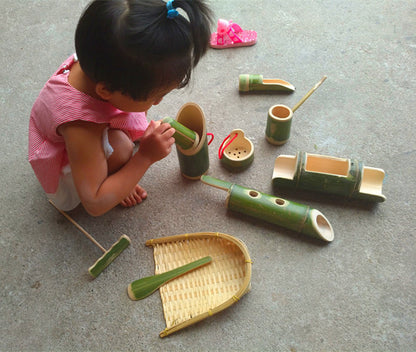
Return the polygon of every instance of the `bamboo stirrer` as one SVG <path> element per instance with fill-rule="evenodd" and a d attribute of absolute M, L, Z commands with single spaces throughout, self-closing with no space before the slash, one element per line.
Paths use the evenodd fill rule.
<path fill-rule="evenodd" d="M 92 277 L 96 278 L 106 267 L 120 255 L 122 251 L 129 246 L 131 241 L 128 236 L 122 235 L 118 241 L 113 244 L 109 250 L 107 250 L 94 239 L 90 234 L 65 212 L 60 209 L 50 200 L 48 201 L 79 230 L 104 253 L 88 270 Z"/>
<path fill-rule="evenodd" d="M 292 112 L 295 112 L 312 94 L 326 79 L 328 77 L 325 75 L 302 99 L 292 108 Z"/>

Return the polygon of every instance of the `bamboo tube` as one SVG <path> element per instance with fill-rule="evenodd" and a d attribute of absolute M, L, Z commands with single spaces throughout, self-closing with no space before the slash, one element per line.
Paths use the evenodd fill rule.
<path fill-rule="evenodd" d="M 184 149 L 194 148 L 198 145 L 199 141 L 199 137 L 197 133 L 178 122 L 172 118 L 167 117 L 162 120 L 163 123 L 169 123 L 176 131 L 173 136 L 175 140 L 175 143 L 182 147 Z"/>
<path fill-rule="evenodd" d="M 318 239 L 330 242 L 333 240 L 334 236 L 333 230 L 331 225 L 324 215 L 319 211 L 308 206 L 286 200 L 263 193 L 234 184 L 216 179 L 207 175 L 203 175 L 200 180 L 208 185 L 228 191 L 228 197 L 226 203 L 228 209 L 251 216 Z"/>
<path fill-rule="evenodd" d="M 107 250 L 101 245 L 82 227 L 65 212 L 60 209 L 50 200 L 48 201 L 65 217 L 74 225 L 92 242 L 104 253 L 88 270 L 91 276 L 95 278 L 110 264 L 120 255 L 122 251 L 129 246 L 131 242 L 128 236 L 122 235 L 117 242 L 113 244 L 109 250 Z"/>
<path fill-rule="evenodd" d="M 159 274 L 139 279 L 131 283 L 128 287 L 128 295 L 130 299 L 135 300 L 139 300 L 144 298 L 148 296 L 154 292 L 160 287 L 166 283 L 193 270 L 210 263 L 213 259 L 209 256 L 207 256 L 169 271 Z"/>

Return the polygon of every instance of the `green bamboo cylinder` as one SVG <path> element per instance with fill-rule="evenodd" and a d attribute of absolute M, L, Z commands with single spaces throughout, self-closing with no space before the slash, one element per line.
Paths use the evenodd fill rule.
<path fill-rule="evenodd" d="M 203 111 L 198 104 L 192 103 L 187 103 L 182 106 L 177 115 L 176 121 L 199 135 L 199 143 L 191 148 L 185 149 L 178 144 L 176 144 L 176 148 L 179 161 L 179 164 L 182 175 L 186 178 L 194 180 L 198 179 L 209 169 L 209 162 L 208 147 L 206 125 L 205 119 Z"/>
<path fill-rule="evenodd" d="M 191 148 L 195 148 L 199 142 L 199 138 L 198 134 L 170 117 L 167 117 L 162 120 L 163 123 L 169 123 L 176 131 L 173 136 L 175 140 L 175 143 L 185 150 Z"/>
<path fill-rule="evenodd" d="M 251 216 L 312 237 L 329 242 L 333 241 L 334 235 L 333 228 L 325 216 L 319 211 L 308 206 L 290 201 L 270 195 L 238 185 L 219 180 L 205 175 L 200 178 L 202 182 L 217 188 L 229 191 L 226 203 L 227 209 Z"/>
<path fill-rule="evenodd" d="M 274 105 L 269 109 L 267 118 L 266 131 L 265 130 L 266 140 L 270 143 L 276 145 L 281 145 L 287 142 L 290 136 L 291 125 L 293 116 L 293 111 L 288 107 L 284 105 Z"/>
<path fill-rule="evenodd" d="M 384 171 L 380 169 L 365 167 L 362 162 L 354 159 L 345 159 L 312 154 L 301 152 L 297 152 L 296 157 L 286 156 L 279 156 L 276 160 L 272 181 L 273 187 L 276 191 L 280 188 L 300 189 L 338 195 L 347 198 L 363 199 L 369 201 L 382 202 L 385 200 L 385 196 L 381 194 L 382 182 L 384 175 Z"/>

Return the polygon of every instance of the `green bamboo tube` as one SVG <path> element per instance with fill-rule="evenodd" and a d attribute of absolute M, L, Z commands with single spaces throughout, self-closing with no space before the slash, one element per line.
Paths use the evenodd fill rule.
<path fill-rule="evenodd" d="M 331 225 L 325 216 L 319 211 L 308 206 L 293 202 L 234 184 L 219 180 L 209 176 L 205 175 L 200 178 L 203 183 L 228 191 L 228 197 L 226 203 L 227 209 L 254 217 L 315 238 L 329 242 L 333 241 L 334 235 L 333 230 Z"/>
<path fill-rule="evenodd" d="M 128 287 L 128 295 L 130 299 L 135 300 L 139 300 L 144 298 L 148 296 L 154 292 L 160 287 L 170 281 L 189 272 L 207 264 L 209 264 L 212 260 L 211 256 L 207 256 L 197 260 L 174 269 L 163 273 L 139 279 L 131 283 Z"/>
<path fill-rule="evenodd" d="M 187 103 L 182 106 L 177 115 L 176 121 L 191 130 L 196 132 L 199 137 L 199 142 L 196 146 L 186 149 L 177 144 L 176 145 L 180 168 L 182 175 L 186 178 L 196 180 L 208 170 L 209 166 L 209 162 L 208 147 L 206 125 L 204 114 L 200 106 L 194 103 Z"/>
<path fill-rule="evenodd" d="M 293 115 L 293 111 L 287 106 L 278 104 L 271 107 L 268 112 L 266 128 L 265 135 L 268 142 L 275 145 L 281 145 L 287 142 L 290 136 L 290 132 Z"/>
<path fill-rule="evenodd" d="M 173 136 L 176 144 L 180 146 L 184 149 L 195 148 L 199 142 L 199 138 L 198 134 L 170 117 L 167 117 L 162 120 L 163 123 L 169 123 L 176 131 Z"/>
<path fill-rule="evenodd" d="M 306 153 L 304 152 L 298 152 L 295 157 L 282 155 L 276 159 L 272 180 L 273 186 L 275 190 L 282 188 L 300 189 L 338 195 L 347 198 L 352 198 L 378 202 L 384 202 L 385 196 L 381 194 L 382 183 L 384 176 L 384 171 L 380 169 L 365 167 L 362 162 L 354 159 L 346 159 Z"/>

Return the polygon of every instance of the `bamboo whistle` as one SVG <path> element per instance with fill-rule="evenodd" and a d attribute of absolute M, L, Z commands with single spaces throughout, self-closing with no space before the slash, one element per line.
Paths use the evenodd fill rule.
<path fill-rule="evenodd" d="M 207 175 L 203 175 L 200 180 L 205 184 L 227 191 L 228 197 L 226 203 L 228 209 L 251 216 L 318 239 L 331 242 L 335 236 L 331 225 L 324 215 L 319 211 L 308 206 L 293 202 L 234 184 L 211 177 Z"/>
<path fill-rule="evenodd" d="M 121 252 L 129 246 L 131 242 L 129 237 L 126 235 L 122 235 L 118 241 L 113 244 L 109 250 L 107 250 L 101 245 L 82 227 L 65 212 L 58 208 L 56 206 L 51 200 L 48 201 L 65 217 L 74 225 L 92 242 L 104 253 L 88 270 L 91 276 L 95 278 L 110 264 L 121 254 Z"/>

